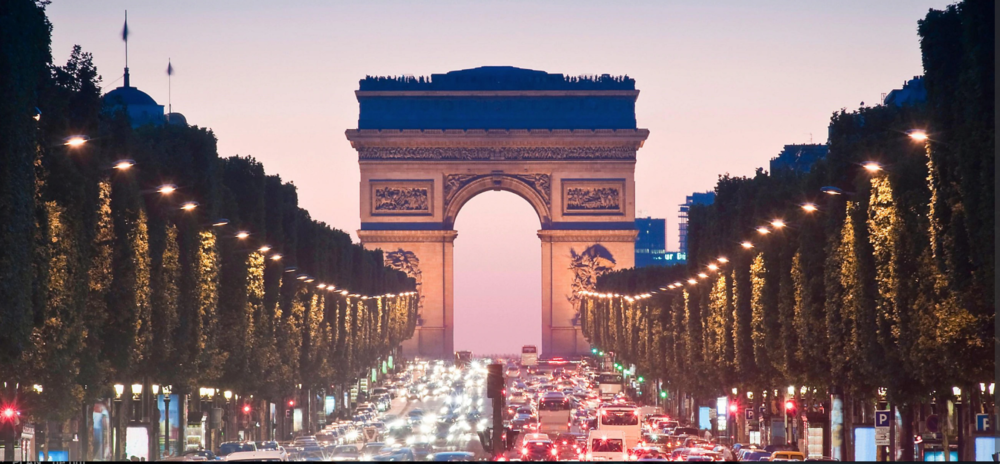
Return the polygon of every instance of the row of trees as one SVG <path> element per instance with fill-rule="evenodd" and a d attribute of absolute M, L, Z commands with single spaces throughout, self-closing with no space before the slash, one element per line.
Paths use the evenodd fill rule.
<path fill-rule="evenodd" d="M 123 113 L 109 114 L 102 103 L 99 76 L 89 55 L 76 46 L 66 66 L 52 66 L 49 25 L 42 5 L 29 1 L 4 2 L 0 15 L 0 215 L 0 365 L 9 389 L 19 384 L 18 405 L 37 419 L 64 421 L 98 398 L 111 396 L 111 384 L 143 381 L 173 385 L 176 393 L 185 394 L 205 385 L 279 401 L 301 383 L 303 390 L 350 382 L 414 333 L 417 300 L 412 279 L 383 266 L 381 251 L 369 251 L 351 242 L 350 235 L 314 220 L 297 203 L 296 189 L 249 157 L 219 158 L 214 134 L 206 128 L 170 124 L 133 129 Z M 67 135 L 89 134 L 90 142 L 76 147 L 65 145 Z M 122 158 L 135 160 L 130 169 L 112 168 Z M 181 201 L 198 201 L 196 209 L 181 210 Z M 176 184 L 176 191 L 166 194 L 157 187 Z M 29 388 L 34 383 L 44 387 L 39 394 Z"/>
<path fill-rule="evenodd" d="M 926 76 L 927 104 L 914 106 L 878 106 L 834 113 L 830 125 L 829 155 L 805 174 L 759 171 L 752 178 L 720 176 L 714 205 L 691 208 L 687 266 L 617 271 L 600 278 L 596 292 L 582 302 L 582 330 L 592 344 L 636 365 L 640 372 L 706 399 L 725 395 L 732 386 L 757 391 L 784 390 L 788 384 L 875 399 L 880 387 L 912 425 L 912 405 L 950 398 L 956 385 L 969 397 L 980 393 L 980 383 L 992 384 L 995 370 L 994 227 L 993 3 L 969 2 L 930 12 L 919 27 Z M 925 142 L 907 136 L 914 129 L 924 129 L 930 138 Z M 824 187 L 837 187 L 839 195 L 823 195 Z M 776 218 L 785 222 L 785 228 L 770 225 Z M 817 207 L 812 213 L 800 207 L 807 203 Z"/>

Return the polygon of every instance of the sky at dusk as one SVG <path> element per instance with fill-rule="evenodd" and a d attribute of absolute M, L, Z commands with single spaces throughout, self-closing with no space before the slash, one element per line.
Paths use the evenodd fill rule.
<path fill-rule="evenodd" d="M 667 218 L 667 249 L 677 248 L 677 208 L 691 192 L 712 190 L 719 174 L 751 175 L 790 143 L 825 142 L 828 119 L 835 110 L 879 103 L 881 96 L 922 72 L 916 22 L 931 8 L 939 9 L 951 2 L 943 0 L 817 1 L 467 1 L 278 2 L 271 0 L 194 1 L 54 0 L 47 10 L 53 26 L 53 61 L 64 64 L 74 43 L 93 53 L 106 92 L 122 84 L 125 51 L 120 36 L 125 9 L 129 11 L 129 60 L 131 83 L 165 106 L 168 102 L 167 59 L 173 62 L 172 104 L 191 124 L 213 128 L 221 156 L 252 155 L 271 173 L 297 185 L 300 204 L 315 218 L 355 235 L 359 225 L 359 173 L 356 156 L 343 131 L 357 127 L 358 105 L 354 92 L 365 75 L 426 75 L 481 66 L 514 66 L 570 75 L 591 74 L 630 75 L 640 91 L 636 106 L 638 126 L 651 132 L 638 156 L 636 176 L 636 215 Z M 456 348 L 483 353 L 513 353 L 526 343 L 540 344 L 540 249 L 537 217 L 527 202 L 508 192 L 488 192 L 470 201 L 457 217 L 455 252 Z"/>

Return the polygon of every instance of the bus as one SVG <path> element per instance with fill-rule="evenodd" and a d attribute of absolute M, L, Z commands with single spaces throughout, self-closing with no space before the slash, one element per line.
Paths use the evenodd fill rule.
<path fill-rule="evenodd" d="M 539 432 L 549 434 L 554 437 L 561 433 L 569 432 L 571 427 L 571 408 L 568 397 L 559 392 L 548 392 L 538 401 Z"/>
<path fill-rule="evenodd" d="M 599 408 L 597 418 L 597 432 L 614 431 L 619 431 L 624 434 L 626 449 L 630 450 L 637 446 L 641 440 L 642 434 L 642 416 L 641 411 L 638 407 L 608 406 Z"/>
<path fill-rule="evenodd" d="M 527 367 L 533 367 L 538 365 L 538 357 L 537 350 L 536 346 L 532 345 L 526 345 L 522 347 L 521 360 L 521 365 Z"/>
<path fill-rule="evenodd" d="M 602 399 L 611 399 L 616 395 L 622 392 L 623 388 L 623 376 L 621 373 L 609 372 L 603 372 L 598 375 L 599 390 Z"/>

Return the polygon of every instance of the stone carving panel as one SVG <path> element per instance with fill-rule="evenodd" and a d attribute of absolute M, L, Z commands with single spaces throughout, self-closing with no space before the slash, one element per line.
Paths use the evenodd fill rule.
<path fill-rule="evenodd" d="M 422 273 L 419 260 L 415 253 L 400 248 L 396 251 L 385 253 L 385 259 L 386 265 L 393 269 L 401 271 L 415 280 L 415 285 L 418 296 L 418 309 L 416 325 L 423 326 L 423 320 L 422 313 L 424 305 L 424 296 L 422 293 Z"/>
<path fill-rule="evenodd" d="M 371 214 L 376 215 L 428 215 L 432 214 L 433 203 L 432 199 L 433 191 L 433 181 L 411 181 L 371 180 Z"/>
<path fill-rule="evenodd" d="M 551 200 L 551 179 L 549 174 L 538 173 L 520 174 L 492 173 L 490 174 L 452 174 L 446 175 L 444 186 L 445 208 L 454 198 L 458 191 L 473 181 L 484 178 L 490 178 L 505 177 L 519 180 L 532 188 L 543 200 L 546 206 L 550 206 Z"/>
<path fill-rule="evenodd" d="M 571 303 L 574 309 L 574 316 L 571 322 L 573 326 L 580 326 L 580 299 L 579 292 L 595 290 L 598 277 L 611 271 L 615 268 L 616 262 L 611 252 L 601 244 L 593 244 L 578 254 L 572 247 L 570 251 L 570 264 L 569 269 L 573 274 L 574 278 L 571 284 L 571 293 L 566 296 L 567 300 Z"/>
<path fill-rule="evenodd" d="M 636 149 L 631 147 L 360 147 L 358 151 L 360 160 L 449 160 L 472 161 L 521 160 L 593 160 L 597 159 L 618 160 L 635 160 Z"/>
<path fill-rule="evenodd" d="M 624 214 L 626 201 L 624 179 L 564 179 L 562 183 L 563 189 L 563 215 L 619 215 Z"/>

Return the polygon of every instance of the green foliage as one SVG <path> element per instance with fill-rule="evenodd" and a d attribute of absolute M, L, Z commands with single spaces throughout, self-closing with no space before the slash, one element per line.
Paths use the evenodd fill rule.
<path fill-rule="evenodd" d="M 754 389 L 800 385 L 838 388 L 865 398 L 886 386 L 890 400 L 906 406 L 957 384 L 991 383 L 995 362 L 988 349 L 995 344 L 994 265 L 994 8 L 994 2 L 962 2 L 940 11 L 931 10 L 919 26 L 928 95 L 927 105 L 867 107 L 834 112 L 830 120 L 829 155 L 803 174 L 758 171 L 753 177 L 719 176 L 714 205 L 691 207 L 688 228 L 688 266 L 676 269 L 648 268 L 616 271 L 599 279 L 596 292 L 581 301 L 583 333 L 592 344 L 622 354 L 622 362 L 639 365 L 674 387 L 686 389 L 706 400 L 716 393 L 705 381 Z M 650 361 L 642 340 L 629 344 L 635 326 L 659 339 L 660 360 Z M 721 255 L 730 259 L 718 274 L 691 286 L 685 282 Z M 663 292 L 641 302 L 637 319 L 620 317 L 620 307 L 631 308 L 627 298 L 647 292 Z M 778 217 L 791 225 L 760 236 L 754 230 Z M 926 145 L 905 136 L 910 129 L 925 129 L 931 138 Z M 804 213 L 797 205 L 825 196 L 815 213 Z M 872 174 L 860 167 L 868 161 L 879 161 L 884 170 Z M 839 187 L 846 195 L 828 196 L 819 193 L 823 186 Z M 749 238 L 754 254 L 735 245 Z M 663 288 L 680 280 L 682 289 Z"/>

